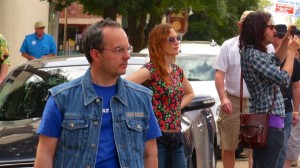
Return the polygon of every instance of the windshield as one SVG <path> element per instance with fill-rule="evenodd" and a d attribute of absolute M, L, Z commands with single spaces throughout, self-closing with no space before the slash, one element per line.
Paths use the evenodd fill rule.
<path fill-rule="evenodd" d="M 216 56 L 214 55 L 208 55 L 190 54 L 188 55 L 181 55 L 177 57 L 176 58 L 176 64 L 180 66 L 184 70 L 185 74 L 189 80 L 193 80 L 208 81 L 214 80 L 214 72 L 213 66 Z"/>
<path fill-rule="evenodd" d="M 15 71 L 6 82 L 0 90 L 0 120 L 12 120 L 30 118 L 41 117 L 48 95 L 48 89 L 61 83 L 63 83 L 76 78 L 84 74 L 88 66 L 75 66 L 71 67 L 50 68 L 32 69 L 19 71 Z"/>
<path fill-rule="evenodd" d="M 13 120 L 31 118 L 41 117 L 48 95 L 48 89 L 59 84 L 69 81 L 83 75 L 86 71 L 89 65 L 70 65 L 72 66 L 49 68 L 43 68 L 35 69 L 35 68 L 24 70 L 14 71 L 12 75 L 8 79 L 5 84 L 2 85 L 0 89 L 0 120 Z M 194 80 L 209 81 L 214 80 L 214 70 L 212 67 L 216 56 L 210 55 L 201 55 L 201 56 L 193 54 L 185 55 L 182 54 L 176 58 L 176 63 L 183 68 L 189 80 Z M 128 65 L 126 74 L 121 77 L 125 77 L 141 68 L 145 61 L 145 57 L 139 61 L 135 59 L 131 61 L 136 63 Z"/>

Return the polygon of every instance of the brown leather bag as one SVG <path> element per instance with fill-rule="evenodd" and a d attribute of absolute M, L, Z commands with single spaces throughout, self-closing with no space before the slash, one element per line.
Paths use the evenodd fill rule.
<path fill-rule="evenodd" d="M 249 113 L 247 114 L 240 114 L 240 122 L 239 141 L 239 145 L 246 148 L 262 148 L 266 146 L 267 142 L 267 137 L 269 118 L 269 114 L 267 113 Z"/>
<path fill-rule="evenodd" d="M 251 113 L 243 114 L 242 111 L 243 91 L 243 84 L 242 77 L 241 75 L 240 88 L 240 113 L 241 111 L 240 118 L 240 122 L 239 141 L 239 145 L 246 148 L 264 148 L 267 144 L 267 138 L 269 123 L 269 116 L 274 106 L 274 102 L 276 97 L 276 86 L 274 86 L 274 97 L 273 99 L 271 108 L 268 113 L 258 113 L 260 112 L 255 113 Z"/>

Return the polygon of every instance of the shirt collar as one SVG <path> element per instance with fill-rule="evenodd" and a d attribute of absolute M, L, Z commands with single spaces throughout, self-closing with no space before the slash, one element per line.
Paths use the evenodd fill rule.
<path fill-rule="evenodd" d="M 96 99 L 99 98 L 94 89 L 92 82 L 90 68 L 89 68 L 82 78 L 82 85 L 84 92 L 83 91 L 84 100 L 84 104 L 85 106 L 92 102 Z M 118 100 L 126 106 L 127 106 L 126 88 L 126 81 L 119 77 L 117 81 L 117 93 L 115 96 Z"/>

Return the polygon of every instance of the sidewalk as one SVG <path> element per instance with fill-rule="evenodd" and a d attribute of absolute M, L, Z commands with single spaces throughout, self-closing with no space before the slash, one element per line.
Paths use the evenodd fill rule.
<path fill-rule="evenodd" d="M 248 158 L 238 158 L 236 159 L 235 168 L 248 168 Z M 217 161 L 217 165 L 216 168 L 223 168 L 222 161 L 220 159 Z M 296 167 L 290 167 L 293 168 L 300 168 L 300 156 L 298 159 L 298 166 Z"/>
<path fill-rule="evenodd" d="M 236 160 L 235 167 L 238 168 L 247 168 L 248 166 L 248 158 L 237 158 Z M 217 161 L 217 165 L 216 168 L 223 168 L 223 165 L 221 160 L 220 159 Z"/>

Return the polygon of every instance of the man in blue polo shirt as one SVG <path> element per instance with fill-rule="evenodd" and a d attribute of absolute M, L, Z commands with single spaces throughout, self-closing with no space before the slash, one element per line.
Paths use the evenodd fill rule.
<path fill-rule="evenodd" d="M 56 53 L 56 45 L 52 36 L 45 33 L 44 31 L 45 27 L 45 23 L 41 21 L 37 21 L 35 24 L 35 33 L 27 35 L 26 35 L 22 45 L 20 49 L 20 51 L 22 54 L 22 56 L 29 60 L 37 59 L 42 58 L 53 57 Z"/>

